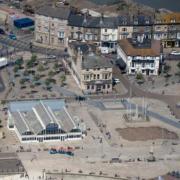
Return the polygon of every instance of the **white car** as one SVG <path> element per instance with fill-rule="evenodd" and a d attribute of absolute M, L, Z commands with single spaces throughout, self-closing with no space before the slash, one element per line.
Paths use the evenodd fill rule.
<path fill-rule="evenodd" d="M 118 78 L 113 78 L 113 82 L 117 84 L 121 82 L 120 81 Z"/>
<path fill-rule="evenodd" d="M 174 55 L 180 55 L 180 52 L 176 51 L 173 51 L 169 54 Z"/>
<path fill-rule="evenodd" d="M 56 56 L 54 55 L 49 55 L 48 54 L 47 59 L 56 59 Z"/>

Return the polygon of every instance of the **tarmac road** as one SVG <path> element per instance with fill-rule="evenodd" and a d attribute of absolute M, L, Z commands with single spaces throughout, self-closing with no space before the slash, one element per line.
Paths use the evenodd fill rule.
<path fill-rule="evenodd" d="M 40 47 L 33 45 L 31 49 L 30 42 L 28 42 L 21 40 L 13 40 L 9 39 L 9 37 L 1 35 L 0 38 L 0 43 L 2 43 L 4 45 L 13 47 L 17 49 L 20 49 L 22 51 L 31 51 L 33 52 L 45 54 L 45 53 L 51 55 L 55 55 L 59 57 L 64 57 L 69 55 L 62 50 L 56 49 L 52 49 L 48 48 Z"/>

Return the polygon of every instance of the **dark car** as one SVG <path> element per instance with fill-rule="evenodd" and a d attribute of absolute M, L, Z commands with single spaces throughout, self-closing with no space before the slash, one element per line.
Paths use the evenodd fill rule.
<path fill-rule="evenodd" d="M 1 27 L 0 29 L 0 34 L 4 35 L 5 33 L 5 32 Z"/>

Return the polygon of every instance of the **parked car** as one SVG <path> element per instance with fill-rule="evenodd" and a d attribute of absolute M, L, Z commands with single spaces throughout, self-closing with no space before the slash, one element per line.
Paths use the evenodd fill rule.
<path fill-rule="evenodd" d="M 16 40 L 17 38 L 15 34 L 9 34 L 9 38 L 13 40 Z"/>
<path fill-rule="evenodd" d="M 120 80 L 118 78 L 114 78 L 112 79 L 114 84 L 116 84 L 120 83 Z"/>
<path fill-rule="evenodd" d="M 56 59 L 56 56 L 54 55 L 49 55 L 48 54 L 47 59 Z"/>
<path fill-rule="evenodd" d="M 3 35 L 5 34 L 5 32 L 1 27 L 0 29 L 0 34 Z"/>
<path fill-rule="evenodd" d="M 174 55 L 180 55 L 180 52 L 176 51 L 173 51 L 169 54 Z"/>

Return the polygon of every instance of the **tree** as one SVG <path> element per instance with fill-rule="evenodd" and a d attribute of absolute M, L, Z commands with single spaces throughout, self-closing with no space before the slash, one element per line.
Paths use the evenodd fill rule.
<path fill-rule="evenodd" d="M 37 57 L 34 53 L 31 57 L 31 58 L 27 63 L 27 68 L 31 68 L 35 66 L 37 62 Z"/>
<path fill-rule="evenodd" d="M 37 70 L 40 71 L 40 72 L 45 70 L 44 66 L 43 65 L 39 65 Z"/>
<path fill-rule="evenodd" d="M 66 80 L 66 76 L 65 75 L 61 75 L 63 76 L 60 76 L 60 80 L 62 85 L 64 85 L 64 84 Z"/>
<path fill-rule="evenodd" d="M 45 85 L 48 86 L 50 85 L 50 81 L 48 77 L 45 81 Z"/>
<path fill-rule="evenodd" d="M 48 75 L 50 78 L 54 76 L 55 74 L 55 72 L 51 71 L 50 72 L 49 70 Z"/>
<path fill-rule="evenodd" d="M 15 64 L 19 66 L 22 66 L 24 62 L 23 57 L 21 57 L 15 61 Z"/>
<path fill-rule="evenodd" d="M 137 73 L 136 78 L 138 80 L 143 80 L 143 75 L 141 73 Z"/>
<path fill-rule="evenodd" d="M 20 79 L 19 83 L 22 85 L 25 83 L 25 79 Z"/>
<path fill-rule="evenodd" d="M 18 73 L 19 67 L 18 65 L 15 65 L 13 70 L 15 74 L 17 71 Z"/>
<path fill-rule="evenodd" d="M 39 78 L 41 78 L 39 74 L 38 74 L 34 76 L 34 80 L 37 81 L 41 79 Z"/>
<path fill-rule="evenodd" d="M 6 104 L 6 100 L 1 100 L 1 104 L 4 105 Z"/>
<path fill-rule="evenodd" d="M 28 76 L 29 74 L 29 73 L 26 69 L 23 73 L 24 76 Z"/>
<path fill-rule="evenodd" d="M 58 63 L 55 63 L 54 65 L 54 69 L 57 70 L 59 67 Z"/>
<path fill-rule="evenodd" d="M 34 54 L 32 54 L 31 59 L 31 60 L 34 64 L 37 60 L 37 56 Z"/>
<path fill-rule="evenodd" d="M 166 64 L 165 63 L 164 69 L 164 73 L 168 74 L 171 68 L 171 66 L 170 66 Z"/>

